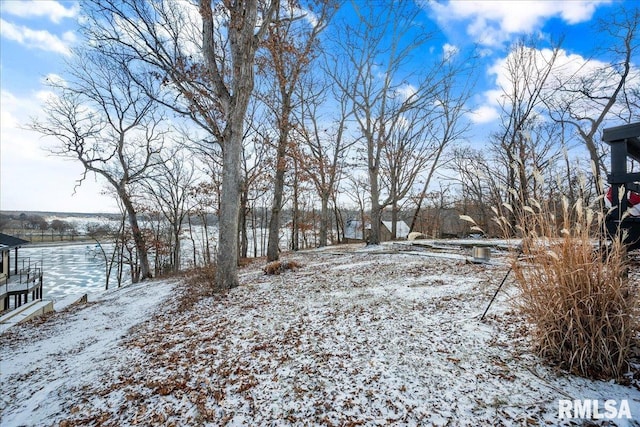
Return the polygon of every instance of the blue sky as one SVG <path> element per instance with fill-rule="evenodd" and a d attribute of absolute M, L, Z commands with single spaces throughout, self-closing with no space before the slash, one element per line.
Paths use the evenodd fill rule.
<path fill-rule="evenodd" d="M 75 181 L 80 177 L 81 169 L 76 163 L 49 156 L 43 148 L 50 142 L 24 128 L 30 118 L 39 115 L 46 89 L 41 82 L 49 75 L 62 75 L 73 45 L 77 40 L 77 26 L 80 10 L 79 3 L 74 1 L 22 0 L 0 0 L 0 127 L 0 209 L 81 212 L 116 211 L 115 204 L 110 197 L 99 195 L 103 184 L 89 179 L 73 194 Z M 550 40 L 565 35 L 563 46 L 565 57 L 580 61 L 590 58 L 601 39 L 592 26 L 599 17 L 607 15 L 617 5 L 610 1 L 441 1 L 417 0 L 417 4 L 424 10 L 421 18 L 430 21 L 439 31 L 438 43 L 444 48 L 469 49 L 477 45 L 481 50 L 480 77 L 471 107 L 475 113 L 470 118 L 483 133 L 497 125 L 495 95 L 500 79 L 499 64 L 507 55 L 510 42 L 529 34 L 539 41 L 542 48 Z M 380 7 L 384 8 L 389 2 L 379 1 Z"/>

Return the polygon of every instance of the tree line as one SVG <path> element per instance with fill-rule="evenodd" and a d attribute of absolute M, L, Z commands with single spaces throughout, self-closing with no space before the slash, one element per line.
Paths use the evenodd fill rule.
<path fill-rule="evenodd" d="M 28 234 L 32 236 L 39 235 L 40 240 L 45 240 L 45 235 L 53 241 L 54 237 L 62 240 L 65 235 L 73 239 L 81 233 L 73 223 L 64 220 L 55 218 L 48 221 L 44 216 L 37 214 L 30 214 L 22 213 L 17 215 L 5 214 L 0 214 L 0 231 L 18 230 L 24 235 Z"/>
<path fill-rule="evenodd" d="M 471 141 L 470 101 L 477 96 L 480 49 L 460 51 L 443 43 L 413 1 L 399 1 L 381 14 L 374 0 L 341 4 L 330 0 L 289 0 L 185 1 L 89 0 L 83 3 L 82 38 L 63 77 L 48 79 L 52 92 L 43 114 L 29 125 L 34 131 L 56 138 L 49 151 L 82 164 L 85 170 L 76 185 L 91 175 L 100 175 L 119 203 L 139 271 L 138 280 L 154 275 L 149 255 L 149 229 L 138 220 L 142 214 L 155 215 L 168 225 L 171 264 L 178 267 L 184 226 L 198 216 L 206 227 L 210 213 L 216 217 L 217 237 L 202 236 L 209 260 L 215 258 L 217 287 L 227 289 L 238 286 L 237 263 L 259 241 L 256 230 L 266 230 L 266 257 L 276 261 L 282 248 L 282 228 L 291 230 L 291 249 L 297 249 L 307 238 L 305 226 L 317 230 L 317 246 L 339 240 L 346 207 L 355 208 L 363 221 L 371 224 L 369 243 L 379 244 L 381 220 L 388 215 L 394 225 L 403 217 L 414 231 L 422 231 L 450 210 L 473 216 L 488 234 L 492 234 L 491 217 L 497 209 L 516 213 L 535 200 L 598 200 L 607 174 L 607 150 L 598 139 L 605 124 L 638 121 L 639 76 L 636 68 L 639 12 L 635 5 L 617 4 L 599 28 L 599 42 L 591 62 L 569 61 L 561 40 L 539 47 L 537 40 L 524 39 L 514 44 L 496 74 L 499 85 L 499 127 L 481 141 Z M 286 224 L 282 209 L 289 211 Z"/>

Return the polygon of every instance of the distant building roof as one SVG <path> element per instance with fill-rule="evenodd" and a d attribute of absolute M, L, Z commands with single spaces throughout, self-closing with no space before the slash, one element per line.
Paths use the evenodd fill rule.
<path fill-rule="evenodd" d="M 5 234 L 0 232 L 0 250 L 5 250 L 10 249 L 24 245 L 30 243 L 29 241 Z"/>
<path fill-rule="evenodd" d="M 345 237 L 353 239 L 364 239 L 363 230 L 365 233 L 371 229 L 371 225 L 367 223 L 363 226 L 362 221 L 350 219 L 345 222 Z M 409 226 L 403 221 L 396 221 L 396 237 L 401 238 L 407 238 L 410 231 Z M 392 228 L 393 221 L 381 221 L 382 225 L 390 232 Z"/>
<path fill-rule="evenodd" d="M 401 220 L 396 222 L 396 237 L 399 238 L 407 238 L 408 235 L 410 231 L 410 230 L 409 226 L 403 221 Z M 392 230 L 393 222 L 391 221 L 382 221 L 383 225 L 390 231 Z"/>

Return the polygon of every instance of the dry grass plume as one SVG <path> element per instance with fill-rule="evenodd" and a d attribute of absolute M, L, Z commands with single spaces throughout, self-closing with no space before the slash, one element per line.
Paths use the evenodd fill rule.
<path fill-rule="evenodd" d="M 533 344 L 541 357 L 571 372 L 591 378 L 620 380 L 627 371 L 631 348 L 638 331 L 638 298 L 628 278 L 626 250 L 618 238 L 608 242 L 603 230 L 604 213 L 587 206 L 580 200 L 571 206 L 566 198 L 556 207 L 532 201 L 517 210 L 507 205 L 503 206 L 512 215 L 499 215 L 496 209 L 496 220 L 507 238 L 519 237 L 523 240 L 517 254 L 513 256 L 512 265 L 519 291 L 515 303 L 531 328 Z"/>

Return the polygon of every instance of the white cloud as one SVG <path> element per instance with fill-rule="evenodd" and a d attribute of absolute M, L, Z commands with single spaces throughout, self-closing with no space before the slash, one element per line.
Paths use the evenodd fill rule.
<path fill-rule="evenodd" d="M 513 83 L 513 77 L 509 71 L 510 64 L 514 64 L 523 59 L 514 57 L 516 53 L 512 51 L 506 56 L 495 60 L 493 64 L 487 69 L 487 73 L 492 82 L 489 89 L 483 92 L 481 96 L 482 100 L 480 106 L 471 112 L 469 116 L 471 121 L 475 123 L 488 123 L 498 119 L 503 105 L 505 101 L 505 93 L 510 93 Z M 543 69 L 547 61 L 549 61 L 553 53 L 550 49 L 537 50 L 537 49 L 524 47 L 531 61 L 540 65 L 533 68 Z M 566 52 L 560 50 L 554 70 L 554 75 L 561 69 L 560 64 L 574 61 L 574 59 L 562 59 L 567 57 Z M 526 82 L 522 82 L 517 85 L 523 90 L 524 85 L 529 84 Z M 523 73 L 520 71 L 519 76 L 523 78 Z M 533 88 L 528 91 L 532 92 Z"/>
<path fill-rule="evenodd" d="M 23 0 L 19 1 L 3 1 L 3 12 L 12 15 L 24 18 L 37 17 L 44 17 L 50 19 L 52 22 L 57 23 L 66 18 L 75 18 L 79 13 L 79 4 L 75 2 L 68 8 L 59 2 L 51 0 Z"/>
<path fill-rule="evenodd" d="M 466 32 L 478 43 L 485 46 L 496 46 L 512 39 L 514 35 L 529 34 L 539 30 L 547 19 L 557 16 L 569 24 L 575 24 L 587 21 L 592 17 L 595 10 L 600 4 L 609 3 L 612 0 L 597 0 L 593 1 L 581 0 L 569 1 L 527 0 L 513 1 L 475 0 L 471 1 L 424 2 L 424 6 L 432 10 L 438 22 L 446 26 L 450 23 L 462 21 L 466 23 Z"/>
<path fill-rule="evenodd" d="M 3 19 L 0 19 L 0 36 L 17 42 L 28 48 L 31 48 L 60 53 L 67 56 L 71 55 L 70 47 L 76 40 L 75 34 L 71 31 L 66 31 L 61 38 L 44 30 L 34 30 L 28 27 L 20 25 L 16 25 Z"/>
<path fill-rule="evenodd" d="M 570 53 L 564 50 L 559 50 L 555 59 L 551 74 L 541 95 L 559 106 L 571 102 L 573 111 L 586 117 L 598 116 L 601 106 L 596 105 L 592 102 L 576 102 L 575 96 L 582 88 L 582 81 L 592 82 L 592 95 L 599 96 L 610 96 L 611 92 L 610 72 L 612 67 L 605 62 L 586 58 L 580 55 Z M 509 93 L 513 85 L 513 76 L 508 72 L 509 64 L 515 63 L 519 59 L 513 58 L 514 52 L 510 52 L 507 56 L 496 60 L 487 70 L 491 82 L 490 89 L 482 93 L 481 100 L 478 107 L 470 113 L 469 118 L 475 123 L 486 123 L 498 119 L 503 104 L 506 100 L 505 93 Z M 533 64 L 530 70 L 542 70 L 551 59 L 553 54 L 551 49 L 543 49 L 525 48 Z M 630 82 L 640 81 L 640 70 L 632 67 Z M 520 90 L 532 92 L 533 88 L 525 89 L 527 83 L 523 81 L 519 83 Z M 621 112 L 625 107 L 621 106 L 613 108 L 612 112 Z M 560 86 L 566 91 L 556 91 Z M 519 78 L 524 78 L 522 71 Z"/>
<path fill-rule="evenodd" d="M 34 96 L 40 103 L 44 105 L 47 101 L 58 99 L 58 95 L 51 91 L 45 90 L 42 90 L 35 92 Z"/>
<path fill-rule="evenodd" d="M 151 9 L 155 9 L 162 18 L 155 23 L 155 30 L 161 39 L 165 39 L 166 47 L 169 51 L 174 50 L 173 39 L 177 37 L 179 50 L 184 55 L 202 59 L 201 36 L 202 20 L 197 5 L 192 2 L 177 0 L 163 0 L 159 2 L 150 2 L 147 6 Z M 143 39 L 137 37 L 139 26 L 145 26 L 134 17 L 125 18 L 114 17 L 113 31 L 121 42 L 130 44 L 143 52 L 152 50 Z M 224 20 L 224 8 L 214 10 L 214 19 L 217 23 Z"/>
<path fill-rule="evenodd" d="M 414 86 L 410 84 L 404 84 L 396 89 L 396 93 L 400 95 L 404 101 L 405 100 L 406 100 L 413 96 L 417 93 L 417 88 Z"/>
<path fill-rule="evenodd" d="M 447 43 L 446 42 L 443 46 L 443 55 L 446 60 L 449 60 L 459 53 L 459 49 L 457 46 Z"/>
<path fill-rule="evenodd" d="M 483 105 L 469 113 L 469 117 L 472 122 L 476 124 L 482 124 L 491 122 L 499 118 L 500 116 L 499 110 L 494 107 L 487 105 Z"/>
<path fill-rule="evenodd" d="M 0 125 L 2 129 L 7 128 L 13 128 L 17 127 L 19 123 L 17 119 L 14 115 L 11 106 L 17 103 L 16 97 L 6 91 L 2 91 L 0 95 Z"/>
<path fill-rule="evenodd" d="M 302 18 L 314 29 L 319 23 L 319 19 L 317 15 L 311 10 L 288 3 L 283 2 L 281 5 L 283 16 L 288 16 L 294 19 L 298 19 Z"/>
<path fill-rule="evenodd" d="M 2 137 L 2 144 L 3 164 L 6 156 L 18 156 L 23 159 L 36 159 L 42 156 L 43 152 L 40 148 L 39 135 L 25 128 L 28 125 L 32 118 L 37 116 L 42 109 L 42 103 L 40 97 L 37 92 L 31 93 L 28 96 L 20 97 L 10 92 L 3 90 L 0 94 L 0 111 L 2 115 L 2 120 L 0 124 L 0 133 Z M 4 173 L 3 167 L 3 181 L 10 177 Z"/>
<path fill-rule="evenodd" d="M 41 84 L 46 85 L 50 84 L 51 83 L 57 86 L 67 85 L 65 79 L 61 76 L 57 74 L 53 73 L 49 73 L 41 80 Z"/>

